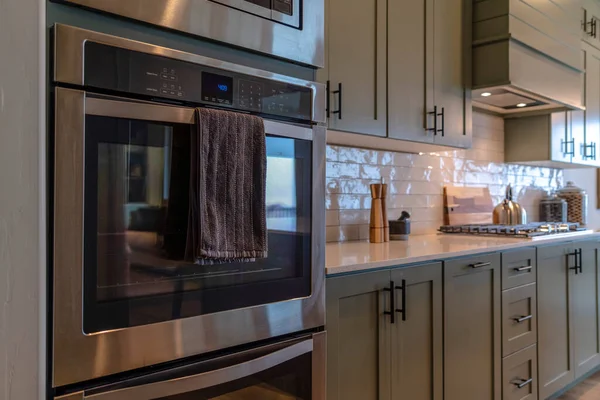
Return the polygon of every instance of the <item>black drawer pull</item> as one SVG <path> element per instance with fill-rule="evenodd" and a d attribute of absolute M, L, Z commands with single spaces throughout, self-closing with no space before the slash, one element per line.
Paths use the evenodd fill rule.
<path fill-rule="evenodd" d="M 526 380 L 521 379 L 521 380 L 510 382 L 515 385 L 520 389 L 532 383 L 533 382 L 533 378 L 530 378 Z"/>
<path fill-rule="evenodd" d="M 524 322 L 525 321 L 529 320 L 533 318 L 533 315 L 526 315 L 528 316 L 524 316 L 517 318 L 513 318 L 515 322 L 520 323 Z"/>
<path fill-rule="evenodd" d="M 390 281 L 390 286 L 388 289 L 387 287 L 382 290 L 389 292 L 390 292 L 390 310 L 392 311 L 384 311 L 383 314 L 385 315 L 389 315 L 390 317 L 390 321 L 393 325 L 395 322 L 395 309 L 394 311 L 395 305 L 395 286 L 393 281 Z"/>
<path fill-rule="evenodd" d="M 480 262 L 482 263 L 469 264 L 469 267 L 474 269 L 479 268 L 488 267 L 486 266 L 490 266 L 493 264 L 490 262 Z"/>
<path fill-rule="evenodd" d="M 520 272 L 526 271 L 530 271 L 532 270 L 532 266 L 531 265 L 529 266 L 518 267 L 514 268 L 515 271 Z"/>

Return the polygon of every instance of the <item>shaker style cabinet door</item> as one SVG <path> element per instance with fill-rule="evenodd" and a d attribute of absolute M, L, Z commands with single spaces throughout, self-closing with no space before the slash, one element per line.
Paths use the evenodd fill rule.
<path fill-rule="evenodd" d="M 598 4 L 596 0 L 582 0 L 581 17 L 581 31 L 583 40 L 590 45 L 600 49 L 600 33 L 598 24 L 600 20 L 600 4 Z"/>
<path fill-rule="evenodd" d="M 572 287 L 573 340 L 574 352 L 575 379 L 579 378 L 600 364 L 600 322 L 599 317 L 600 310 L 599 306 L 600 296 L 600 276 L 598 272 L 597 257 L 598 242 L 575 242 L 574 246 L 577 252 L 581 252 L 576 263 L 579 268 L 576 274 L 570 276 L 573 282 Z"/>
<path fill-rule="evenodd" d="M 389 291 L 384 290 L 390 286 L 390 271 L 383 271 L 340 277 L 334 277 L 326 279 L 327 313 L 326 328 L 328 333 L 327 400 L 390 400 L 389 342 L 391 325 L 389 320 L 390 316 L 383 313 L 391 308 Z"/>
<path fill-rule="evenodd" d="M 391 369 L 392 399 L 426 400 L 443 400 L 443 341 L 442 268 L 441 263 L 433 264 L 392 270 L 391 279 L 394 283 L 396 290 L 395 301 L 396 317 L 395 322 L 392 326 L 391 343 Z"/>
<path fill-rule="evenodd" d="M 472 0 L 435 0 L 433 26 L 429 27 L 434 31 L 434 59 L 433 63 L 434 73 L 434 103 L 437 107 L 437 111 L 444 114 L 438 116 L 437 125 L 441 130 L 435 137 L 436 144 L 467 148 L 471 146 L 472 140 L 472 121 L 470 85 L 466 79 L 470 79 L 472 10 Z"/>
<path fill-rule="evenodd" d="M 539 393 L 540 399 L 544 399 L 571 383 L 575 377 L 575 369 L 572 348 L 573 316 L 571 312 L 571 306 L 573 289 L 572 282 L 576 267 L 574 254 L 574 246 L 557 245 L 538 247 L 538 276 L 537 280 L 538 294 L 538 359 Z"/>
<path fill-rule="evenodd" d="M 326 0 L 326 69 L 318 73 L 319 80 L 323 83 L 329 82 L 329 112 L 328 129 L 379 136 L 387 136 L 386 95 L 386 0 Z"/>
<path fill-rule="evenodd" d="M 433 20 L 434 0 L 388 0 L 388 18 L 391 22 L 388 27 L 388 90 L 389 128 L 388 137 L 418 142 L 433 142 L 435 134 L 434 129 L 434 116 L 426 113 L 434 111 L 433 80 Z"/>
<path fill-rule="evenodd" d="M 445 313 L 444 317 L 445 337 L 444 380 L 445 400 L 501 400 L 502 370 L 501 340 L 501 297 L 500 254 L 489 254 L 444 262 L 444 301 Z"/>

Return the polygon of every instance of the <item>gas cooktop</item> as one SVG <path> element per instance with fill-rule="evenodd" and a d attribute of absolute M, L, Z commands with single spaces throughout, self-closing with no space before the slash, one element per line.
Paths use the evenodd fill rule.
<path fill-rule="evenodd" d="M 445 225 L 440 227 L 439 231 L 443 233 L 454 234 L 465 234 L 481 236 L 503 236 L 519 238 L 536 239 L 564 236 L 570 236 L 591 233 L 592 231 L 580 226 L 579 223 L 536 222 L 535 222 L 519 225 L 470 224 L 464 225 Z"/>

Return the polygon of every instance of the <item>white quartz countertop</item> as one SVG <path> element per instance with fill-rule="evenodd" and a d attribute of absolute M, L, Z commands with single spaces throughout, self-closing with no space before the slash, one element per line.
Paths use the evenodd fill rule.
<path fill-rule="evenodd" d="M 408 241 L 391 241 L 386 243 L 374 244 L 365 241 L 330 243 L 326 245 L 326 272 L 328 276 L 352 272 L 438 260 L 489 252 L 499 251 L 531 246 L 536 246 L 573 240 L 579 240 L 597 236 L 600 240 L 600 234 L 591 231 L 570 236 L 550 237 L 541 240 L 535 240 L 504 237 L 480 237 L 465 235 L 440 234 L 411 236 Z"/>

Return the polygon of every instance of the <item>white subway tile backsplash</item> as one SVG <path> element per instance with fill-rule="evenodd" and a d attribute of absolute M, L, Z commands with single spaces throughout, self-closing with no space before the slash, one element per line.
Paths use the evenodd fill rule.
<path fill-rule="evenodd" d="M 336 146 L 328 146 L 327 153 L 326 209 L 326 238 L 328 242 L 368 239 L 371 200 L 369 184 L 379 182 L 381 177 L 389 184 L 387 205 L 389 219 L 397 219 L 403 209 L 412 214 L 412 234 L 434 234 L 443 222 L 443 186 L 447 184 L 470 187 L 489 187 L 494 204 L 499 203 L 504 197 L 506 185 L 513 184 L 515 198 L 527 209 L 530 222 L 539 218 L 537 203 L 546 191 L 551 191 L 563 184 L 563 170 L 508 164 L 504 164 L 504 121 L 500 118 L 474 112 L 473 129 L 473 148 L 468 150 L 450 150 L 422 155 Z"/>

